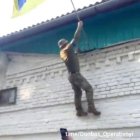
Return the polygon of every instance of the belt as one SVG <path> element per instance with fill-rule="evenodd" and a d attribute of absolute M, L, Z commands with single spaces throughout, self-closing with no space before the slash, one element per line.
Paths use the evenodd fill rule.
<path fill-rule="evenodd" d="M 69 72 L 69 74 L 79 74 L 81 72 Z"/>

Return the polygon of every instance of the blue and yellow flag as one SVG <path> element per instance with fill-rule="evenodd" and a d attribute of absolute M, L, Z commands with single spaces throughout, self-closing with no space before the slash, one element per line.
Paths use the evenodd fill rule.
<path fill-rule="evenodd" d="M 21 9 L 25 3 L 27 1 L 25 0 L 18 0 L 17 3 L 18 1 L 17 5 L 18 3 L 18 10 L 22 10 Z"/>
<path fill-rule="evenodd" d="M 13 16 L 13 17 L 20 16 L 28 12 L 36 7 L 40 4 L 46 0 L 14 0 Z"/>

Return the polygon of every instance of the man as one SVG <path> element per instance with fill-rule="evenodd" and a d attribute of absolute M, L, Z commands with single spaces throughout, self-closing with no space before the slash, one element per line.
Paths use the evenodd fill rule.
<path fill-rule="evenodd" d="M 66 39 L 62 39 L 58 41 L 58 45 L 60 49 L 60 56 L 61 58 L 64 62 L 66 66 L 69 73 L 69 80 L 71 84 L 75 94 L 75 105 L 77 113 L 75 114 L 78 116 L 86 116 L 87 114 L 87 112 L 84 112 L 83 108 L 82 107 L 81 101 L 82 93 L 82 89 L 85 90 L 86 94 L 86 96 L 88 104 L 88 112 L 92 113 L 96 115 L 100 115 L 100 112 L 96 110 L 93 99 L 93 89 L 92 87 L 86 79 L 81 75 L 80 70 L 78 58 L 77 54 L 74 51 L 74 47 L 77 43 L 80 37 L 80 34 L 83 27 L 83 22 L 81 21 L 79 21 L 78 24 L 76 31 L 73 38 L 71 42 L 69 44 L 68 41 Z"/>

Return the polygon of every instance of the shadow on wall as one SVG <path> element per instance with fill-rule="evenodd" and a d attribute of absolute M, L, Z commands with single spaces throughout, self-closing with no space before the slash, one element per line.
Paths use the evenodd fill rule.
<path fill-rule="evenodd" d="M 0 89 L 4 88 L 3 87 L 3 85 L 5 78 L 5 77 L 7 70 L 9 60 L 6 54 L 1 52 L 0 53 Z"/>

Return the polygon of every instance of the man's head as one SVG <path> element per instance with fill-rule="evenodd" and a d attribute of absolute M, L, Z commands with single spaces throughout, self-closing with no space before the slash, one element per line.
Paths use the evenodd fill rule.
<path fill-rule="evenodd" d="M 61 39 L 58 41 L 58 45 L 60 49 L 63 49 L 68 43 L 69 42 L 65 39 Z"/>

